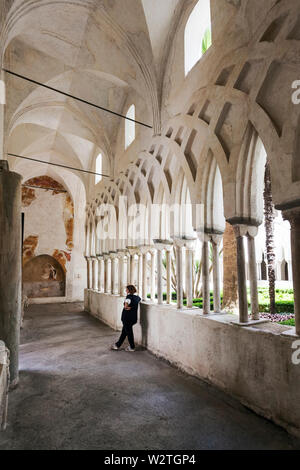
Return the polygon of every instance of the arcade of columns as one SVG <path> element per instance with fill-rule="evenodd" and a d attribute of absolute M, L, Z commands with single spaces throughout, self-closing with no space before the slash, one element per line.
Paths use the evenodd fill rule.
<path fill-rule="evenodd" d="M 87 266 L 87 288 L 101 293 L 124 296 L 126 284 L 136 284 L 138 293 L 143 301 L 147 301 L 150 293 L 150 300 L 154 303 L 157 294 L 157 301 L 159 305 L 163 304 L 163 255 L 165 251 L 166 291 L 166 304 L 170 305 L 172 301 L 171 264 L 171 250 L 175 247 L 176 259 L 176 277 L 177 309 L 183 309 L 183 282 L 185 278 L 187 308 L 193 308 L 194 259 L 195 245 L 195 239 L 174 237 L 174 241 L 166 240 L 154 240 L 153 246 L 145 246 L 127 247 L 127 249 L 100 253 L 94 256 L 86 256 Z M 255 237 L 257 233 L 257 227 L 238 224 L 233 226 L 236 238 L 239 305 L 239 323 L 246 324 L 260 321 L 258 300 L 257 277 L 257 269 L 255 251 Z M 212 250 L 213 280 L 213 304 L 215 313 L 221 312 L 219 253 L 219 247 L 223 236 L 207 233 L 203 234 L 199 233 L 198 236 L 202 243 L 202 275 L 203 315 L 211 314 L 210 297 L 209 255 L 211 245 Z M 249 320 L 247 294 L 246 271 L 244 240 L 245 236 L 247 241 L 250 281 L 251 309 L 251 318 Z M 296 248 L 297 238 L 294 232 L 298 229 L 294 226 L 292 233 L 293 247 Z M 300 334 L 299 325 L 299 316 L 297 316 L 297 333 Z M 294 274 L 298 275 L 295 268 Z M 185 263 L 182 261 L 185 255 Z M 183 270 L 185 264 L 185 273 Z"/>

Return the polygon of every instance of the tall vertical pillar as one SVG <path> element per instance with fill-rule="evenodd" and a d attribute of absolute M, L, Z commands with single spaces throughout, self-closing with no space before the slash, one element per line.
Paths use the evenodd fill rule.
<path fill-rule="evenodd" d="M 245 261 L 244 240 L 244 236 L 247 232 L 247 227 L 240 225 L 234 225 L 234 230 L 236 238 L 237 248 L 237 264 L 238 286 L 239 308 L 239 319 L 240 323 L 248 323 L 249 318 L 248 313 L 247 289 L 246 282 L 246 266 Z"/>
<path fill-rule="evenodd" d="M 8 162 L 5 160 L 0 160 L 0 340 L 3 340 L 10 352 L 10 371 L 11 387 L 16 386 L 18 382 L 19 352 L 20 324 L 21 320 L 21 285 L 22 281 L 21 262 L 21 179 L 21 175 L 9 171 Z"/>
<path fill-rule="evenodd" d="M 139 251 L 138 250 L 137 257 L 138 255 L 137 264 L 137 290 L 140 297 L 142 297 L 142 293 L 143 287 L 142 288 L 143 280 L 143 260 L 142 253 Z"/>
<path fill-rule="evenodd" d="M 87 289 L 90 289 L 91 284 L 90 267 L 90 258 L 87 256 L 85 256 L 85 257 L 87 264 Z"/>
<path fill-rule="evenodd" d="M 99 290 L 98 289 L 98 262 L 96 257 L 93 257 L 92 260 L 93 278 L 93 284 L 92 289 L 95 291 Z"/>
<path fill-rule="evenodd" d="M 166 250 L 166 279 L 167 295 L 166 300 L 167 304 L 171 304 L 172 296 L 171 274 L 171 249 L 169 248 L 167 249 Z"/>
<path fill-rule="evenodd" d="M 130 252 L 126 250 L 127 267 L 126 281 L 126 285 L 129 285 L 131 280 L 130 278 L 131 270 L 131 256 Z"/>
<path fill-rule="evenodd" d="M 104 257 L 104 291 L 105 293 L 109 293 L 110 292 L 111 280 L 111 270 L 110 259 L 108 254 L 105 254 Z"/>
<path fill-rule="evenodd" d="M 148 270 L 147 257 L 148 251 L 146 251 L 147 249 L 145 248 L 143 252 L 142 259 L 142 266 L 143 270 L 142 281 L 142 298 L 145 302 L 147 300 L 148 288 Z"/>
<path fill-rule="evenodd" d="M 161 247 L 158 247 L 157 250 L 157 300 L 158 304 L 162 304 L 163 303 L 163 299 L 162 280 L 162 251 Z"/>
<path fill-rule="evenodd" d="M 177 308 L 182 310 L 183 306 L 183 279 L 182 268 L 183 270 L 182 263 L 182 252 L 183 246 L 176 241 L 175 245 L 176 247 L 176 267 L 177 287 Z"/>
<path fill-rule="evenodd" d="M 194 251 L 192 247 L 187 245 L 185 253 L 186 258 L 185 262 L 186 272 L 186 292 L 187 304 L 187 308 L 192 308 L 193 306 L 193 251 Z"/>
<path fill-rule="evenodd" d="M 116 290 L 117 274 L 117 254 L 115 253 L 110 253 L 111 263 L 111 293 L 112 295 L 116 294 Z"/>
<path fill-rule="evenodd" d="M 154 302 L 155 298 L 155 250 L 151 250 L 151 301 Z"/>
<path fill-rule="evenodd" d="M 249 274 L 250 286 L 251 304 L 251 308 L 252 320 L 259 320 L 260 317 L 259 312 L 258 289 L 257 274 L 256 252 L 255 247 L 255 237 L 258 232 L 258 227 L 249 227 L 247 235 L 248 258 Z"/>
<path fill-rule="evenodd" d="M 98 292 L 102 292 L 102 287 L 103 269 L 103 257 L 99 255 L 97 256 L 98 264 L 98 288 Z"/>
<path fill-rule="evenodd" d="M 299 263 L 300 257 L 300 208 L 299 207 L 292 209 L 283 211 L 283 215 L 284 219 L 289 221 L 291 226 L 291 243 L 292 265 L 293 278 L 294 298 L 294 306 L 296 329 L 296 334 L 300 336 L 300 261 Z"/>
<path fill-rule="evenodd" d="M 210 312 L 210 291 L 209 268 L 209 246 L 206 235 L 204 235 L 204 238 L 202 246 L 202 280 L 203 302 L 203 314 L 209 314 Z"/>
<path fill-rule="evenodd" d="M 124 296 L 125 290 L 125 286 L 126 282 L 125 277 L 125 254 L 123 250 L 120 250 L 118 254 L 119 266 L 119 294 L 120 296 Z"/>
<path fill-rule="evenodd" d="M 212 235 L 211 244 L 212 242 L 213 260 L 213 296 L 214 312 L 217 313 L 221 312 L 221 304 L 220 283 L 220 273 L 219 260 L 220 256 L 219 254 L 219 250 L 221 239 L 221 235 Z"/>

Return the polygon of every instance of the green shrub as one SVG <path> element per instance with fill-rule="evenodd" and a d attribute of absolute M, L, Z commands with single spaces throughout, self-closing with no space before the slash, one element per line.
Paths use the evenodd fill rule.
<path fill-rule="evenodd" d="M 290 319 L 288 320 L 287 320 L 280 322 L 280 324 L 290 326 L 295 326 L 295 319 Z"/>

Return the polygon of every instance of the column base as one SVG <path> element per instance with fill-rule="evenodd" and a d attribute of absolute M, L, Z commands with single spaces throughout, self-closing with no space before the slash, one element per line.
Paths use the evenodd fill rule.
<path fill-rule="evenodd" d="M 9 386 L 9 390 L 11 391 L 17 388 L 19 383 L 19 377 L 10 382 Z"/>

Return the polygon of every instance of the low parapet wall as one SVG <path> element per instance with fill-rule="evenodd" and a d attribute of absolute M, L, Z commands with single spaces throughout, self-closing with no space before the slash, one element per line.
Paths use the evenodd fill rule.
<path fill-rule="evenodd" d="M 136 341 L 158 356 L 164 358 L 183 370 L 215 385 L 238 399 L 244 404 L 258 413 L 282 426 L 295 435 L 300 436 L 300 364 L 293 363 L 292 356 L 296 356 L 293 348 L 297 339 L 287 327 L 268 323 L 247 327 L 240 327 L 230 323 L 238 318 L 231 314 L 203 316 L 200 309 L 184 310 L 177 310 L 176 307 L 164 305 L 160 306 L 149 302 L 141 304 L 138 324 L 134 328 Z M 85 291 L 85 309 L 100 320 L 117 330 L 121 328 L 120 320 L 123 298 L 93 291 Z"/>

